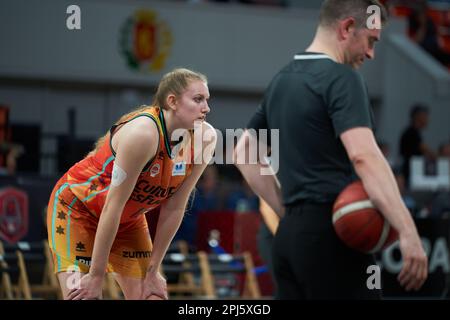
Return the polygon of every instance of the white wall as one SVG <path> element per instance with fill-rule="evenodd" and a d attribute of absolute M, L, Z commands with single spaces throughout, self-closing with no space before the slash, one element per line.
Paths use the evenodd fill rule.
<path fill-rule="evenodd" d="M 212 3 L 192 4 L 180 2 L 133 0 L 79 0 L 75 3 L 81 8 L 81 30 L 67 30 L 66 25 L 66 8 L 74 2 L 66 0 L 2 0 L 0 4 L 0 21 L 3 26 L 0 30 L 0 77 L 94 82 L 133 85 L 156 84 L 162 74 L 176 66 L 191 67 L 207 74 L 213 87 L 237 91 L 262 91 L 276 71 L 290 60 L 295 53 L 304 50 L 314 36 L 318 15 L 318 9 L 277 8 L 273 7 L 235 5 Z M 140 72 L 130 69 L 122 55 L 119 43 L 122 27 L 127 19 L 140 9 L 152 10 L 156 13 L 158 21 L 166 23 L 172 32 L 173 44 L 165 67 L 157 72 Z M 370 85 L 379 79 L 380 62 L 375 61 L 369 72 L 363 71 Z M 399 28 L 390 26 L 393 32 Z"/>
<path fill-rule="evenodd" d="M 11 123 L 34 124 L 41 124 L 43 132 L 49 134 L 63 134 L 68 133 L 68 110 L 75 107 L 77 116 L 76 136 L 80 138 L 95 138 L 109 128 L 123 114 L 142 104 L 151 104 L 152 94 L 149 90 L 135 89 L 106 88 L 88 89 L 86 85 L 78 85 L 71 89 L 53 85 L 9 85 L 1 84 L 0 89 L 0 104 L 10 106 L 10 119 Z M 220 92 L 215 94 L 213 90 L 210 104 L 211 112 L 208 116 L 208 122 L 221 129 L 245 127 L 247 123 L 260 101 L 261 94 L 230 94 Z"/>
<path fill-rule="evenodd" d="M 80 0 L 76 2 L 81 9 L 81 30 L 67 30 L 66 25 L 66 8 L 74 2 L 63 0 L 8 0 L 0 2 L 0 20 L 5 27 L 0 29 L 0 42 L 2 46 L 0 53 L 0 76 L 42 79 L 90 81 L 112 83 L 144 84 L 157 83 L 161 74 L 176 66 L 187 66 L 203 72 L 209 76 L 211 84 L 222 88 L 238 90 L 262 90 L 274 72 L 312 39 L 315 26 L 315 14 L 274 8 L 237 6 L 226 6 L 215 4 L 196 5 L 183 3 L 171 3 L 160 1 L 126 1 Z M 120 52 L 119 42 L 123 23 L 139 9 L 153 10 L 160 21 L 167 23 L 173 36 L 173 45 L 165 68 L 159 72 L 147 73 L 134 71 L 128 67 Z"/>
<path fill-rule="evenodd" d="M 102 113 L 103 120 L 90 119 L 77 130 L 80 135 L 90 136 L 96 134 L 98 127 L 104 129 L 122 113 L 137 104 L 149 102 L 154 86 L 159 80 L 161 74 L 176 66 L 192 67 L 208 75 L 213 104 L 210 120 L 221 128 L 240 127 L 244 125 L 259 102 L 259 98 L 273 75 L 292 58 L 293 54 L 303 50 L 312 39 L 318 14 L 317 10 L 302 10 L 207 3 L 197 4 L 187 4 L 182 2 L 101 0 L 80 0 L 76 2 L 81 8 L 81 30 L 69 31 L 66 27 L 66 7 L 73 2 L 62 0 L 6 0 L 0 2 L 0 21 L 4 27 L 0 28 L 0 78 L 6 87 L 0 90 L 0 102 L 13 106 L 12 121 L 19 122 L 37 121 L 45 124 L 45 131 L 65 126 L 64 120 L 57 120 L 70 105 L 80 105 L 80 116 L 89 109 L 95 114 Z M 160 19 L 168 23 L 173 35 L 173 46 L 166 67 L 158 73 L 142 73 L 129 69 L 119 51 L 120 29 L 126 19 L 138 9 L 154 10 Z M 384 57 L 381 43 L 376 61 L 369 62 L 362 70 L 372 96 L 381 96 L 383 89 L 382 82 Z M 390 24 L 386 33 L 393 33 L 403 29 L 403 24 L 396 22 Z M 56 124 L 47 124 L 46 115 L 52 119 L 48 109 L 61 108 L 54 113 Z M 10 79 L 28 80 L 31 85 L 7 81 Z M 134 98 L 127 88 L 135 90 L 140 98 Z M 65 83 L 65 88 L 51 85 L 60 82 Z M 216 91 L 225 92 L 216 98 Z"/>

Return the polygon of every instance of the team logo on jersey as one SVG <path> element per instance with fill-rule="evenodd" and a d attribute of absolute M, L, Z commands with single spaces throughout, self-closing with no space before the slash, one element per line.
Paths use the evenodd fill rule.
<path fill-rule="evenodd" d="M 126 20 L 121 29 L 120 40 L 120 49 L 126 60 L 129 67 L 136 70 L 150 72 L 157 72 L 163 68 L 169 55 L 172 44 L 172 35 L 170 29 L 166 23 L 159 18 L 156 12 L 152 10 L 139 10 Z"/>
<path fill-rule="evenodd" d="M 184 176 L 186 172 L 186 162 L 184 161 L 176 163 L 175 163 L 172 170 L 172 176 Z"/>
<path fill-rule="evenodd" d="M 23 238 L 28 233 L 28 196 L 24 191 L 14 188 L 9 187 L 1 190 L 0 193 L 0 238 L 6 240 L 7 242 L 14 243 Z"/>
<path fill-rule="evenodd" d="M 76 255 L 76 260 L 81 263 L 85 264 L 87 266 L 91 266 L 91 259 L 92 259 L 91 257 L 77 256 Z"/>
<path fill-rule="evenodd" d="M 76 251 L 81 252 L 86 252 L 85 244 L 80 241 L 81 242 L 77 242 L 76 247 Z"/>
<path fill-rule="evenodd" d="M 157 163 L 155 164 L 151 167 L 150 172 L 151 177 L 154 177 L 159 174 L 160 170 L 160 164 Z"/>

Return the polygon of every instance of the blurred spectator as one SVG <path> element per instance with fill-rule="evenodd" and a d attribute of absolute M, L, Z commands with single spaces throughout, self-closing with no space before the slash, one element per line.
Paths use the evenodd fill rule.
<path fill-rule="evenodd" d="M 212 211 L 220 209 L 218 181 L 218 174 L 216 166 L 210 164 L 204 171 L 197 185 L 195 193 L 193 194 L 181 225 L 175 237 L 175 241 L 181 239 L 185 240 L 191 245 L 195 244 L 195 238 L 197 231 L 198 214 L 203 211 Z"/>
<path fill-rule="evenodd" d="M 20 145 L 3 142 L 1 142 L 0 145 L 0 153 L 6 155 L 6 166 L 4 167 L 0 167 L 0 175 L 13 175 L 16 173 L 17 165 L 17 160 L 24 152 L 24 148 Z"/>
<path fill-rule="evenodd" d="M 450 191 L 441 190 L 437 192 L 432 201 L 431 204 L 430 218 L 439 219 L 445 217 L 450 217 Z M 447 142 L 440 145 L 438 155 L 439 158 L 445 158 L 449 159 L 449 167 L 450 165 L 450 142 Z M 449 169 L 450 172 L 450 166 Z"/>
<path fill-rule="evenodd" d="M 218 210 L 220 207 L 218 176 L 217 167 L 213 165 L 209 165 L 205 170 L 198 183 L 195 197 L 193 203 L 191 211 L 196 212 L 214 210 Z"/>
<path fill-rule="evenodd" d="M 438 157 L 448 158 L 450 161 L 450 142 L 447 142 L 440 145 L 438 151 Z"/>
<path fill-rule="evenodd" d="M 245 180 L 245 179 L 241 178 L 239 187 L 235 190 L 230 193 L 227 199 L 226 204 L 226 210 L 232 210 L 238 212 L 245 212 L 249 211 L 256 212 L 259 210 L 259 200 Z"/>
<path fill-rule="evenodd" d="M 450 218 L 450 192 L 448 191 L 441 191 L 437 192 L 431 203 L 431 209 L 429 217 L 434 219 L 438 219 L 446 217 L 446 218 Z"/>
<path fill-rule="evenodd" d="M 443 143 L 439 146 L 438 151 L 438 158 L 444 158 L 448 159 L 449 163 L 449 173 L 450 171 L 450 141 Z"/>
<path fill-rule="evenodd" d="M 400 141 L 400 154 L 402 157 L 402 172 L 406 182 L 406 185 L 409 186 L 410 168 L 410 159 L 414 156 L 423 156 L 430 160 L 435 160 L 435 153 L 423 142 L 421 131 L 427 127 L 429 116 L 429 108 L 423 105 L 417 104 L 411 109 L 409 126 L 403 131 Z"/>
<path fill-rule="evenodd" d="M 413 11 L 408 20 L 409 24 L 409 32 L 411 37 L 415 41 L 426 51 L 436 59 L 446 66 L 450 66 L 450 55 L 444 51 L 442 49 L 439 44 L 437 29 L 432 19 L 427 13 L 428 8 L 426 1 L 422 1 L 413 7 Z"/>
<path fill-rule="evenodd" d="M 450 141 L 441 144 L 438 149 L 438 158 L 447 158 L 449 161 L 449 173 L 450 171 Z"/>

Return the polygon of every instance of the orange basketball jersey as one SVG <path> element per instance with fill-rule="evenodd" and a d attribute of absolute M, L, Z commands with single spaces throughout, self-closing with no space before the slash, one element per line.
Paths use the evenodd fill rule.
<path fill-rule="evenodd" d="M 124 208 L 121 223 L 134 219 L 159 206 L 162 201 L 171 197 L 190 174 L 192 170 L 193 159 L 192 140 L 192 133 L 175 147 L 176 151 L 171 149 L 170 138 L 167 133 L 163 113 L 158 107 L 148 107 L 139 113 L 131 116 L 123 122 L 113 126 L 106 136 L 104 141 L 97 151 L 92 153 L 72 167 L 67 174 L 67 186 L 76 197 L 83 203 L 90 213 L 99 218 L 110 186 L 115 154 L 110 140 L 118 127 L 138 117 L 145 116 L 151 118 L 157 125 L 159 132 L 159 145 L 155 156 L 145 167 L 138 179 L 133 191 Z"/>

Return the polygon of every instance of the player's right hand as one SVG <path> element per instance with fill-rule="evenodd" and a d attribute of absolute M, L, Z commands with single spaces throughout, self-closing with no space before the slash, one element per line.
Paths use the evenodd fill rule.
<path fill-rule="evenodd" d="M 94 276 L 89 273 L 84 275 L 83 275 L 80 281 L 80 285 L 76 288 L 72 289 L 69 293 L 67 299 L 70 300 L 87 300 L 98 299 L 101 297 L 102 291 L 103 276 Z"/>
<path fill-rule="evenodd" d="M 428 274 L 428 260 L 419 237 L 418 237 L 417 233 L 409 233 L 407 234 L 400 234 L 400 249 L 402 254 L 403 266 L 401 271 L 397 278 L 400 283 L 405 289 L 406 291 L 415 290 L 419 290 L 422 286 L 427 278 Z"/>

